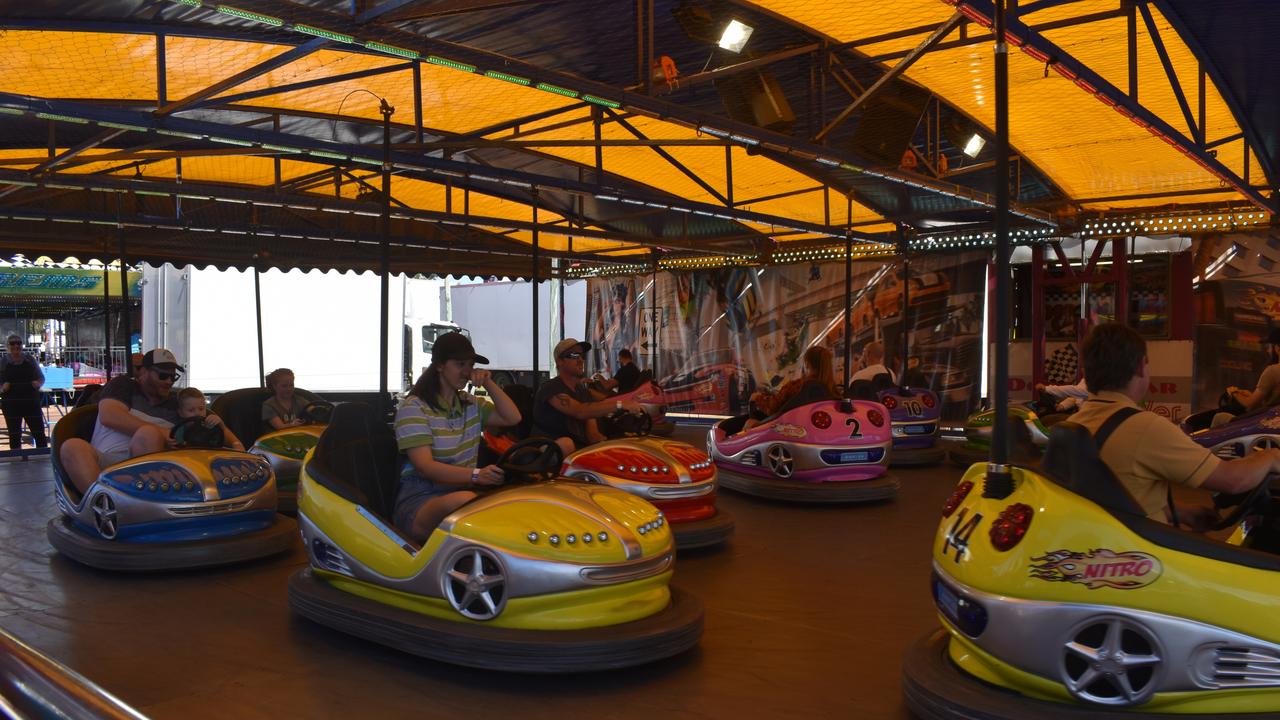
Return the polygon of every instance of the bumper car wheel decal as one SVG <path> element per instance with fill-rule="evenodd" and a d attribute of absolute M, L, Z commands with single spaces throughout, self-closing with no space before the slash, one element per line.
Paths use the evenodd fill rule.
<path fill-rule="evenodd" d="M 488 551 L 477 547 L 472 547 L 458 552 L 448 564 L 449 569 L 445 573 L 443 590 L 454 609 L 465 617 L 475 620 L 488 620 L 497 617 L 505 606 L 505 577 L 502 566 L 495 555 Z"/>
<path fill-rule="evenodd" d="M 1255 440 L 1251 447 L 1255 451 L 1270 449 L 1280 448 L 1280 438 L 1273 436 L 1264 436 Z"/>
<path fill-rule="evenodd" d="M 1064 644 L 1060 667 L 1062 680 L 1068 691 L 1078 699 L 1092 704 L 1123 707 L 1134 706 L 1147 701 L 1154 692 L 1156 676 L 1162 662 L 1160 650 L 1151 633 L 1130 620 L 1118 616 L 1097 620 L 1091 620 L 1070 634 L 1070 640 Z"/>
<path fill-rule="evenodd" d="M 767 453 L 767 460 L 769 467 L 778 478 L 788 478 L 792 476 L 794 469 L 794 464 L 792 456 L 785 446 L 779 444 L 771 446 Z"/>
<path fill-rule="evenodd" d="M 105 539 L 111 540 L 117 536 L 117 513 L 114 501 L 108 493 L 99 493 L 93 502 L 93 509 L 95 526 L 100 535 Z"/>

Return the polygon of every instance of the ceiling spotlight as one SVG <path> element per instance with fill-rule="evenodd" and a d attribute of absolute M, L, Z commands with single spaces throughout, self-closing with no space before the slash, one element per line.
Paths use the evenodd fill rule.
<path fill-rule="evenodd" d="M 740 53 L 747 42 L 753 31 L 752 27 L 733 18 L 726 26 L 718 42 L 719 48 L 735 53 Z"/>
<path fill-rule="evenodd" d="M 985 140 L 979 135 L 975 133 L 970 138 L 963 149 L 963 153 L 971 158 L 976 158 L 985 145 Z"/>

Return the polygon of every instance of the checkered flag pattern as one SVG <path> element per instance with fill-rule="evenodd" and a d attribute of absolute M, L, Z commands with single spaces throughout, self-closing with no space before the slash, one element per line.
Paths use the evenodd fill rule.
<path fill-rule="evenodd" d="M 1069 385 L 1077 383 L 1078 373 L 1078 355 L 1074 345 L 1069 344 L 1054 351 L 1049 358 L 1046 358 L 1044 365 L 1046 384 L 1055 385 Z"/>

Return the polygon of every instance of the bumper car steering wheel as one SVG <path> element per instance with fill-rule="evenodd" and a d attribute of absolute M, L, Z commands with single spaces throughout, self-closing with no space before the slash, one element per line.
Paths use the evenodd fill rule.
<path fill-rule="evenodd" d="M 648 436 L 652 428 L 652 417 L 646 412 L 633 413 L 623 409 L 618 409 L 598 421 L 599 430 L 606 437 L 612 439 L 621 437 Z"/>
<path fill-rule="evenodd" d="M 224 447 L 224 433 L 221 424 L 210 427 L 204 424 L 205 417 L 191 417 L 184 420 L 171 428 L 170 438 L 178 439 L 180 429 L 184 447 L 195 447 L 216 449 Z"/>
<path fill-rule="evenodd" d="M 330 420 L 334 407 L 332 403 L 325 401 L 313 401 L 304 407 L 299 416 L 311 423 L 328 424 Z"/>
<path fill-rule="evenodd" d="M 554 440 L 540 437 L 531 437 L 518 442 L 506 450 L 495 462 L 508 478 L 504 484 L 508 485 L 514 482 L 537 482 L 551 479 L 557 476 L 563 463 L 563 452 Z"/>
<path fill-rule="evenodd" d="M 1254 512 L 1259 512 L 1263 510 L 1270 499 L 1270 485 L 1276 475 L 1272 474 L 1267 476 L 1252 489 L 1241 493 L 1232 494 L 1216 493 L 1213 498 L 1215 508 L 1221 508 L 1232 507 L 1231 511 L 1211 528 L 1214 532 L 1236 526 L 1245 517 Z"/>

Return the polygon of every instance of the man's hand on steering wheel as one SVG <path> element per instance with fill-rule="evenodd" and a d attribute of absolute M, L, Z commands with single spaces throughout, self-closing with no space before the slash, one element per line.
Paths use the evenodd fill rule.
<path fill-rule="evenodd" d="M 1277 475 L 1273 473 L 1266 476 L 1253 488 L 1245 492 L 1233 494 L 1218 493 L 1214 494 L 1214 504 L 1216 508 L 1232 507 L 1232 510 L 1211 526 L 1209 530 L 1222 530 L 1233 527 L 1251 513 L 1265 511 L 1266 505 L 1270 500 L 1270 490 L 1271 482 Z"/>
<path fill-rule="evenodd" d="M 474 477 L 473 485 L 478 486 L 498 486 L 503 484 L 505 477 L 505 473 L 502 468 L 492 464 L 478 469 Z"/>

